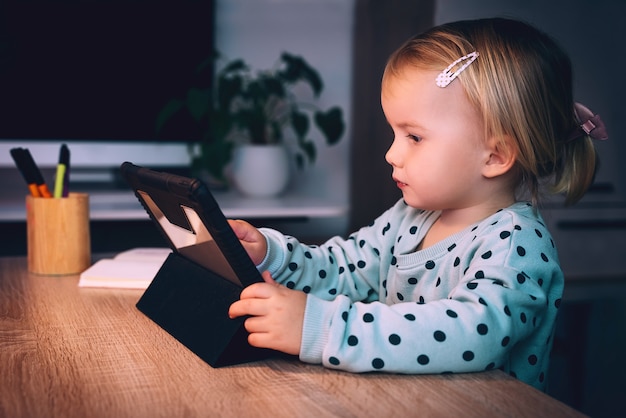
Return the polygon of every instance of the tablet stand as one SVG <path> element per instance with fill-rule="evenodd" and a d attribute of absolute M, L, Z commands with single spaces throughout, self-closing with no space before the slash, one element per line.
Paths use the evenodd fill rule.
<path fill-rule="evenodd" d="M 237 300 L 242 289 L 231 282 L 192 262 L 175 253 L 171 253 L 136 305 L 138 309 L 198 356 L 213 367 L 219 367 L 253 361 L 268 357 L 274 351 L 250 346 L 247 341 L 248 334 L 243 325 L 245 318 L 230 319 L 227 314 L 230 305 Z"/>

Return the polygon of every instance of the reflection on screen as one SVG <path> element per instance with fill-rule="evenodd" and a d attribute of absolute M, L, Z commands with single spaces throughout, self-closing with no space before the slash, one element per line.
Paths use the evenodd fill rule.
<path fill-rule="evenodd" d="M 188 259 L 202 266 L 240 286 L 241 283 L 197 213 L 194 209 L 183 205 L 178 207 L 185 215 L 193 231 L 188 230 L 170 222 L 162 211 L 150 196 L 150 195 L 142 191 L 138 191 L 146 205 L 149 209 L 179 253 Z"/>

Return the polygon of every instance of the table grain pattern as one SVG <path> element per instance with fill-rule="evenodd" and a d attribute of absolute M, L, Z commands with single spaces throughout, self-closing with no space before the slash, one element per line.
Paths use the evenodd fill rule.
<path fill-rule="evenodd" d="M 290 356 L 216 369 L 205 363 L 136 309 L 135 304 L 143 292 L 134 290 L 78 288 L 78 276 L 51 277 L 28 274 L 24 257 L 5 257 L 0 260 L 0 417 L 184 417 L 225 416 L 248 417 L 314 417 L 459 416 L 572 417 L 580 414 L 567 406 L 499 371 L 468 374 L 410 376 L 378 373 L 354 374 L 329 370 L 317 365 L 307 365 Z"/>

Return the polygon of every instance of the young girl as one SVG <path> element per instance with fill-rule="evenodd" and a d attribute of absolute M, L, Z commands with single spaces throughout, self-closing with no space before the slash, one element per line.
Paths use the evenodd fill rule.
<path fill-rule="evenodd" d="M 541 183 L 551 181 L 554 191 L 565 193 L 567 204 L 580 199 L 594 175 L 595 155 L 591 137 L 606 137 L 600 118 L 573 102 L 570 61 L 548 36 L 521 22 L 499 18 L 445 24 L 412 38 L 391 56 L 383 75 L 381 103 L 395 138 L 385 158 L 393 169 L 393 178 L 404 197 L 371 224 L 354 233 L 346 240 L 336 237 L 317 247 L 304 245 L 271 229 L 257 229 L 242 221 L 231 221 L 231 225 L 267 282 L 248 286 L 230 309 L 230 317 L 251 315 L 245 322 L 250 344 L 296 355 L 303 361 L 355 372 L 379 371 L 405 373 L 471 372 L 499 368 L 536 387 L 544 388 L 555 320 L 563 289 L 563 277 L 554 243 L 536 208 Z"/>

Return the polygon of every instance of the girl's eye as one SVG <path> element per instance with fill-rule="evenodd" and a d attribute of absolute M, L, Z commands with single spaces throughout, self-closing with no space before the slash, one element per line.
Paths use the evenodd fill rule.
<path fill-rule="evenodd" d="M 407 137 L 415 142 L 419 142 L 421 141 L 421 137 L 412 134 L 408 134 Z"/>

